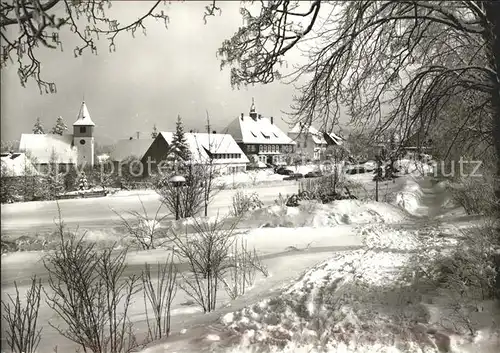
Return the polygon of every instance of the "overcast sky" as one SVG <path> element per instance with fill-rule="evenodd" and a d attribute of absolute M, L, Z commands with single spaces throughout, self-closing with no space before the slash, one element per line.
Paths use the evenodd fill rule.
<path fill-rule="evenodd" d="M 242 112 L 248 112 L 253 96 L 258 111 L 265 116 L 273 116 L 280 126 L 286 130 L 286 124 L 279 122 L 283 116 L 281 110 L 288 110 L 294 91 L 293 87 L 278 83 L 233 91 L 230 85 L 229 69 L 220 72 L 220 62 L 214 54 L 224 39 L 229 39 L 242 23 L 238 1 L 219 2 L 223 15 L 209 18 L 208 24 L 204 24 L 203 17 L 204 7 L 208 2 L 196 2 L 173 3 L 167 8 L 171 20 L 168 29 L 153 20 L 148 21 L 148 35 L 137 34 L 135 39 L 128 33 L 122 33 L 117 42 L 116 52 L 108 53 L 106 41 L 102 40 L 99 55 L 95 56 L 89 52 L 78 58 L 74 58 L 73 49 L 77 43 L 74 36 L 62 33 L 64 52 L 44 49 L 39 49 L 39 58 L 43 63 L 43 78 L 57 83 L 57 94 L 40 94 L 37 86 L 31 82 L 25 89 L 20 84 L 14 64 L 1 71 L 1 136 L 2 140 L 18 140 L 21 133 L 30 133 L 36 118 L 40 117 L 46 130 L 50 129 L 58 116 L 62 116 L 69 127 L 75 120 L 81 103 L 84 97 L 96 127 L 95 133 L 98 142 L 107 143 L 134 135 L 139 130 L 143 136 L 150 134 L 154 123 L 160 130 L 173 130 L 178 113 L 182 116 L 186 129 L 204 129 L 206 110 L 210 112 L 213 127 L 219 131 Z M 112 9 L 108 10 L 109 16 L 135 18 L 146 11 L 151 2 L 114 2 Z"/>

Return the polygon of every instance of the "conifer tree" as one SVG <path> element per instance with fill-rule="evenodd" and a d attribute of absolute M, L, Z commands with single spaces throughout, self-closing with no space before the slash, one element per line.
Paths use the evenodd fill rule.
<path fill-rule="evenodd" d="M 56 121 L 56 125 L 52 128 L 51 133 L 54 134 L 63 135 L 64 131 L 65 131 L 68 129 L 66 124 L 64 122 L 62 117 L 60 116 L 59 116 Z"/>
<path fill-rule="evenodd" d="M 36 121 L 33 129 L 33 133 L 36 134 L 45 134 L 43 126 L 41 122 L 41 119 L 38 117 Z"/>
<path fill-rule="evenodd" d="M 86 175 L 84 171 L 82 171 L 79 177 L 77 185 L 78 190 L 86 190 L 89 188 L 87 179 Z"/>
<path fill-rule="evenodd" d="M 174 157 L 176 162 L 184 162 L 188 161 L 191 157 L 190 149 L 189 148 L 185 134 L 183 124 L 180 116 L 178 116 L 176 124 L 176 128 L 171 145 L 170 150 Z"/>

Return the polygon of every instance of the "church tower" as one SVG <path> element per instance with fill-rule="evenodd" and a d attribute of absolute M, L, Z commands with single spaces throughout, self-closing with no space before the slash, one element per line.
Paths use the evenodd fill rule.
<path fill-rule="evenodd" d="M 73 125 L 73 144 L 77 150 L 77 164 L 80 165 L 84 164 L 93 167 L 94 165 L 94 141 L 93 132 L 95 125 L 91 118 L 85 102 L 82 103 L 77 119 Z"/>

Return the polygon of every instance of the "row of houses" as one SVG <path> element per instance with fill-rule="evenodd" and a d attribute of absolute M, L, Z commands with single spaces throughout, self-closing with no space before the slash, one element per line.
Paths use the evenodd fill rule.
<path fill-rule="evenodd" d="M 342 147 L 343 141 L 338 135 L 322 133 L 312 127 L 305 129 L 300 125 L 295 126 L 286 134 L 275 123 L 273 117 L 264 117 L 256 111 L 253 101 L 248 114 L 242 113 L 230 123 L 221 134 L 214 131 L 205 133 L 189 132 L 185 133 L 188 146 L 194 163 L 212 163 L 219 166 L 220 173 L 234 173 L 246 170 L 248 166 L 283 165 L 289 163 L 292 155 L 308 156 L 312 160 L 320 160 L 329 148 Z M 95 156 L 95 124 L 91 118 L 86 102 L 82 102 L 72 133 L 60 135 L 50 134 L 22 134 L 18 152 L 2 154 L 2 166 L 10 165 L 9 169 L 16 170 L 21 168 L 12 166 L 24 162 L 28 153 L 36 162 L 36 170 L 40 170 L 55 162 L 63 167 L 85 164 L 92 166 L 107 159 L 115 163 L 121 163 L 130 158 L 138 159 L 144 164 L 157 164 L 166 159 L 173 137 L 173 132 L 164 131 L 158 132 L 156 138 L 130 138 L 117 141 L 109 156 Z M 149 168 L 143 168 L 147 172 Z"/>

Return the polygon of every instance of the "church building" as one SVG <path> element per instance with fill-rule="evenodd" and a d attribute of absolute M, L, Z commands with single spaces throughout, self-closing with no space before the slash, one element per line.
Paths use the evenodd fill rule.
<path fill-rule="evenodd" d="M 75 165 L 93 167 L 95 162 L 95 147 L 94 132 L 95 124 L 92 120 L 85 102 L 82 102 L 76 121 L 73 124 L 73 133 L 60 135 L 56 134 L 21 134 L 19 150 L 25 153 L 32 158 L 34 163 L 39 171 L 43 171 L 51 164 L 55 163 L 64 168 L 68 168 Z"/>

